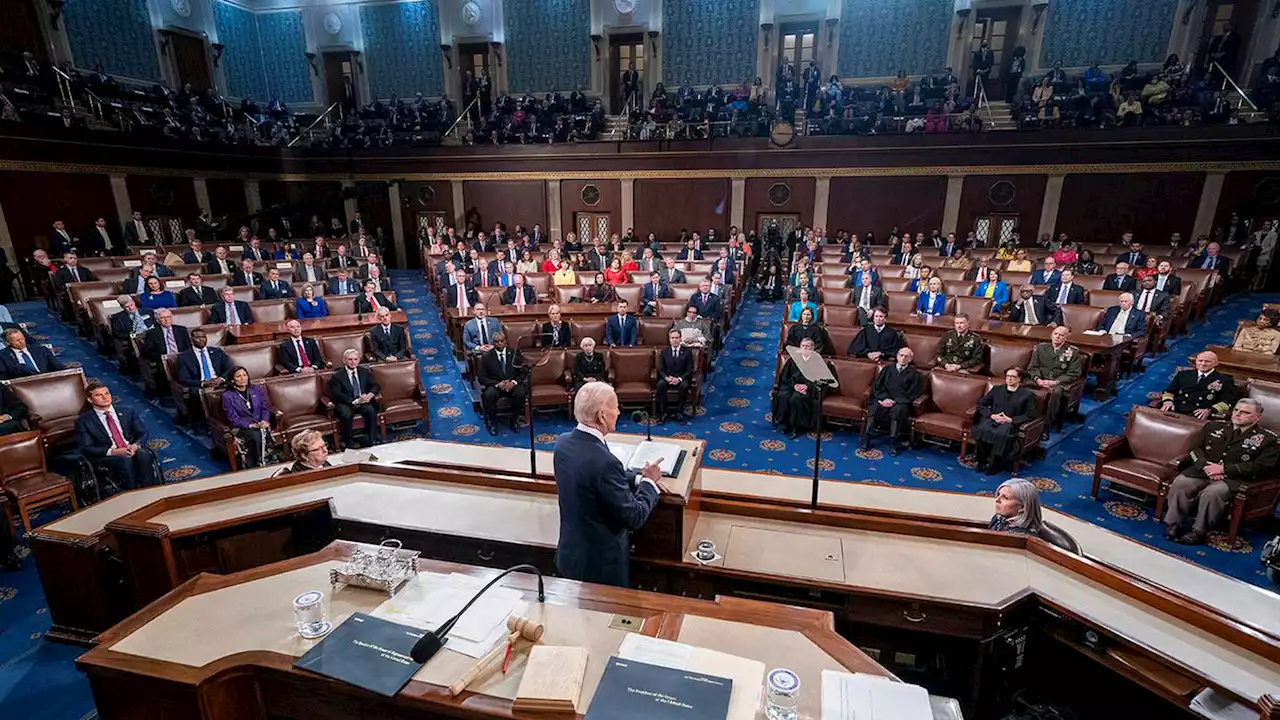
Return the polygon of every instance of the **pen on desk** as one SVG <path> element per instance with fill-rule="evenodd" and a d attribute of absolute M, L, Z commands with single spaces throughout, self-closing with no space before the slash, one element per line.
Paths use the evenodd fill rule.
<path fill-rule="evenodd" d="M 502 671 L 504 675 L 507 673 L 512 652 L 513 644 L 510 640 L 507 645 L 506 652 L 504 658 L 503 664 Z"/>

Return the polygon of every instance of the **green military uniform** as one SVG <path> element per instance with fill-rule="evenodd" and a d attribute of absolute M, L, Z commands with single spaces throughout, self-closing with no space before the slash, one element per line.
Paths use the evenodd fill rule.
<path fill-rule="evenodd" d="M 1191 464 L 1175 477 L 1168 492 L 1169 507 L 1165 517 L 1165 524 L 1176 526 L 1194 514 L 1193 530 L 1204 534 L 1227 513 L 1231 500 L 1242 483 L 1273 471 L 1280 463 L 1280 440 L 1275 433 L 1264 428 L 1260 424 L 1238 429 L 1230 422 L 1209 422 L 1202 428 L 1200 437 L 1192 445 L 1190 456 Z M 1206 464 L 1222 464 L 1225 475 L 1223 481 L 1212 481 L 1204 470 Z"/>
<path fill-rule="evenodd" d="M 961 370 L 967 372 L 973 372 L 982 369 L 985 363 L 983 357 L 985 343 L 978 333 L 971 331 L 967 332 L 962 336 L 953 329 L 944 333 L 938 347 L 938 353 L 935 363 L 935 368 L 950 364 L 959 365 Z"/>
<path fill-rule="evenodd" d="M 1173 404 L 1173 411 L 1181 414 L 1192 415 L 1198 410 L 1209 409 L 1214 417 L 1224 417 L 1229 413 L 1236 398 L 1236 386 L 1232 376 L 1214 370 L 1201 377 L 1197 369 L 1193 368 L 1176 373 L 1162 395 L 1162 404 L 1168 402 Z"/>
<path fill-rule="evenodd" d="M 1058 411 L 1065 396 L 1065 386 L 1083 377 L 1085 357 L 1077 347 L 1066 343 L 1060 348 L 1055 348 L 1051 342 L 1042 342 L 1035 347 L 1027 368 L 1027 374 L 1032 381 L 1044 379 L 1055 381 L 1059 384 L 1049 387 L 1048 416 L 1051 421 L 1057 418 Z"/>

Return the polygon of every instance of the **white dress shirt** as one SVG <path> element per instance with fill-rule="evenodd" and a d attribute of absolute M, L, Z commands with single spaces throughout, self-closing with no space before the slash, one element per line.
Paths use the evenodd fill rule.
<path fill-rule="evenodd" d="M 1114 335 L 1121 335 L 1125 334 L 1125 328 L 1127 324 L 1127 320 L 1130 310 L 1121 309 L 1112 324 L 1108 332 Z"/>
<path fill-rule="evenodd" d="M 109 439 L 112 439 L 112 444 L 113 448 L 122 448 L 127 446 L 127 438 L 124 438 L 123 427 L 118 414 L 114 410 L 114 406 L 111 406 L 105 410 L 95 409 L 95 413 L 98 419 Z M 112 436 L 112 432 L 107 420 L 108 413 L 112 416 L 119 434 L 126 442 L 125 446 L 118 445 Z"/>

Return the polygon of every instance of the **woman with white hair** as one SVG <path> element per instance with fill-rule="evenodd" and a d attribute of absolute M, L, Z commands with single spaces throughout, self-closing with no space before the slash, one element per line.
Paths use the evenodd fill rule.
<path fill-rule="evenodd" d="M 575 355 L 572 368 L 573 386 L 575 392 L 587 383 L 597 381 L 604 382 L 607 374 L 604 355 L 595 351 L 596 341 L 590 336 L 583 338 L 580 343 L 581 352 Z"/>
<path fill-rule="evenodd" d="M 1003 532 L 1039 535 L 1043 524 L 1038 490 L 1029 480 L 1013 478 L 1004 482 L 998 487 L 995 500 L 995 512 L 989 523 L 989 529 Z"/>

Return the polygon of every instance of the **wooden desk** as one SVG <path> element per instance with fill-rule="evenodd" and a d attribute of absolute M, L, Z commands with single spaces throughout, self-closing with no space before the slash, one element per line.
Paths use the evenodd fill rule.
<path fill-rule="evenodd" d="M 1208 345 L 1204 349 L 1215 353 L 1219 359 L 1219 369 L 1238 378 L 1248 378 L 1276 382 L 1280 382 L 1280 355 L 1270 355 L 1234 350 L 1226 346 Z M 1189 365 L 1194 365 L 1194 354 L 1189 359 Z"/>
<path fill-rule="evenodd" d="M 289 599 L 306 589 L 330 590 L 327 573 L 349 555 L 350 545 L 338 542 L 318 553 L 228 576 L 201 575 L 104 634 L 99 645 L 77 660 L 77 667 L 88 676 L 98 712 L 104 720 L 130 720 L 143 717 L 226 718 L 481 717 L 547 717 L 513 711 L 510 705 L 523 672 L 525 656 L 517 655 L 508 673 L 493 676 L 453 699 L 446 688 L 474 661 L 447 648 L 426 664 L 394 699 L 375 697 L 351 686 L 291 667 L 315 643 L 296 636 Z M 511 575 L 501 584 L 522 591 L 530 602 L 529 615 L 546 623 L 543 644 L 585 646 L 591 653 L 577 714 L 586 713 L 608 659 L 615 654 L 627 632 L 609 625 L 619 615 L 641 619 L 640 633 L 759 660 L 768 668 L 787 667 L 799 674 L 803 689 L 800 710 L 802 717 L 818 717 L 823 669 L 889 675 L 878 663 L 836 634 L 830 613 L 738 599 L 694 600 L 554 579 L 546 581 L 547 603 L 536 603 L 536 579 L 527 575 Z M 337 624 L 356 612 L 372 612 L 386 597 L 373 591 L 345 586 L 331 593 L 330 620 Z M 460 572 L 486 579 L 496 574 L 491 570 L 434 561 L 419 561 L 419 572 L 438 574 Z"/>
<path fill-rule="evenodd" d="M 378 324 L 373 313 L 362 315 L 338 315 L 312 319 L 298 320 L 302 325 L 304 335 L 309 337 L 335 335 L 366 330 Z M 253 323 L 238 325 L 227 325 L 227 332 L 236 338 L 237 343 L 278 340 L 289 336 L 285 323 Z M 391 322 L 397 324 L 405 324 L 408 318 L 402 309 L 391 312 Z"/>

